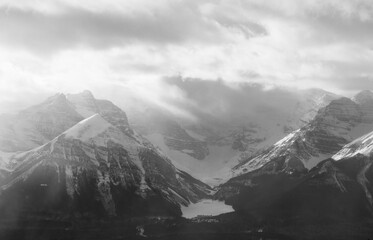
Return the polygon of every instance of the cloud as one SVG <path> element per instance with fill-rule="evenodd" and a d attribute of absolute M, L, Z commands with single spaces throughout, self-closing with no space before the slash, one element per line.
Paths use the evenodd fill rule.
<path fill-rule="evenodd" d="M 6 11 L 3 9 L 0 16 L 1 40 L 6 44 L 18 46 L 23 46 L 42 51 L 50 51 L 56 49 L 74 47 L 80 45 L 87 45 L 96 48 L 106 48 L 124 44 L 133 41 L 146 41 L 158 43 L 167 43 L 180 42 L 188 40 L 188 32 L 192 30 L 186 24 L 182 30 L 177 22 L 187 20 L 185 19 L 174 19 L 168 16 L 161 16 L 157 17 L 144 15 L 136 16 L 136 18 L 114 14 L 99 14 L 77 9 L 70 9 L 65 13 L 54 15 L 49 15 L 28 11 L 12 10 Z M 209 39 L 208 32 L 213 30 L 214 26 L 204 28 L 202 24 L 201 29 L 195 30 L 200 32 L 199 40 Z"/>
<path fill-rule="evenodd" d="M 13 91 L 0 90 L 1 97 L 6 102 L 14 102 L 23 94 L 79 91 L 87 88 L 100 91 L 99 97 L 110 94 L 116 86 L 131 86 L 145 97 L 151 93 L 161 103 L 175 101 L 174 95 L 187 93 L 185 89 L 175 91 L 165 88 L 159 79 L 166 77 L 180 76 L 184 79 L 204 79 L 206 86 L 201 81 L 194 91 L 199 92 L 198 87 L 208 92 L 210 88 L 229 98 L 240 92 L 227 90 L 224 86 L 244 88 L 245 84 L 258 84 L 267 90 L 277 86 L 296 89 L 317 87 L 343 94 L 371 87 L 373 70 L 370 66 L 373 59 L 372 49 L 373 5 L 370 0 L 293 0 L 273 1 L 251 0 L 159 0 L 155 1 L 145 0 L 108 1 L 104 0 L 56 0 L 44 1 L 34 0 L 0 1 L 0 76 L 3 86 L 9 86 Z M 172 83 L 173 89 L 181 87 Z M 204 94 L 193 96 L 198 99 Z"/>
<path fill-rule="evenodd" d="M 178 1 L 170 2 L 167 8 L 155 9 L 151 11 L 140 11 L 128 12 L 118 11 L 114 9 L 97 11 L 79 6 L 71 5 L 55 6 L 60 11 L 42 11 L 38 9 L 34 9 L 4 6 L 0 8 L 0 42 L 9 46 L 22 47 L 43 52 L 48 52 L 61 49 L 67 49 L 82 46 L 87 46 L 100 49 L 136 43 L 161 44 L 181 44 L 191 42 L 210 44 L 229 40 L 229 31 L 237 27 L 235 34 L 241 34 L 251 38 L 266 31 L 263 27 L 255 23 L 237 23 L 231 20 L 217 20 L 203 16 L 194 5 Z"/>

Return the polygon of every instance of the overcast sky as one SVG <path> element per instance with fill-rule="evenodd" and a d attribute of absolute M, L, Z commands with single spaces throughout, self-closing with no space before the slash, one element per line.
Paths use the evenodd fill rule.
<path fill-rule="evenodd" d="M 373 2 L 369 0 L 214 0 L 124 0 L 120 1 L 96 0 L 18 0 L 0 1 L 0 112 L 10 111 L 42 99 L 54 92 L 76 92 L 86 89 L 92 90 L 96 96 L 103 98 L 120 98 L 123 89 L 131 89 L 141 96 L 158 101 L 161 96 L 168 95 L 172 98 L 179 98 L 182 94 L 162 80 L 166 77 L 178 76 L 196 81 L 220 81 L 232 87 L 241 82 L 262 84 L 266 90 L 277 86 L 295 88 L 321 88 L 341 94 L 348 95 L 362 89 L 373 89 Z"/>

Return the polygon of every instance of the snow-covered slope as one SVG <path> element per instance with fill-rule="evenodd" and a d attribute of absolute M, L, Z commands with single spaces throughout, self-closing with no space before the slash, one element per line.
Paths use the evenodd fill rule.
<path fill-rule="evenodd" d="M 76 211 L 84 211 L 93 212 L 101 208 L 108 215 L 123 215 L 123 211 L 130 211 L 136 204 L 135 199 L 150 207 L 154 204 L 155 208 L 159 207 L 159 213 L 180 214 L 180 205 L 186 205 L 207 196 L 210 191 L 209 187 L 174 167 L 169 159 L 164 156 L 155 148 L 150 145 L 144 145 L 140 136 L 136 134 L 129 134 L 105 120 L 99 113 L 81 121 L 46 144 L 17 156 L 13 161 L 19 163 L 11 173 L 4 181 L 1 194 L 2 200 L 13 194 L 20 194 L 19 203 L 26 211 L 30 210 L 28 203 L 41 198 L 43 203 L 48 202 L 46 206 L 37 204 L 38 208 L 48 211 L 48 204 L 55 205 L 59 200 L 47 198 L 54 194 L 65 199 L 66 203 L 60 203 L 63 209 L 77 208 Z M 29 202 L 22 202 L 22 194 L 28 194 Z M 79 206 L 78 202 L 87 200 L 87 208 Z M 39 197 L 40 192 L 34 190 L 39 188 L 42 193 Z"/>
<path fill-rule="evenodd" d="M 371 132 L 361 137 L 346 145 L 338 152 L 333 156 L 331 157 L 335 160 L 340 160 L 340 159 L 353 157 L 359 154 L 365 155 L 366 156 L 370 156 L 373 151 L 373 132 Z"/>

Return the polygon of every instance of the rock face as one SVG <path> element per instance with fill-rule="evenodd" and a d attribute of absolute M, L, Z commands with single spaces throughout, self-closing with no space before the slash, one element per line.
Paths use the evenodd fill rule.
<path fill-rule="evenodd" d="M 145 144 L 143 139 L 135 134 L 129 134 L 105 120 L 103 116 L 96 114 L 78 123 L 49 142 L 37 148 L 14 157 L 11 161 L 16 167 L 6 179 L 0 193 L 0 211 L 6 216 L 17 214 L 31 214 L 35 213 L 64 215 L 75 214 L 102 216 L 153 215 L 166 215 L 177 216 L 181 214 L 179 205 L 186 205 L 208 195 L 210 188 L 187 174 L 176 169 L 166 157 L 160 152 L 149 144 Z"/>

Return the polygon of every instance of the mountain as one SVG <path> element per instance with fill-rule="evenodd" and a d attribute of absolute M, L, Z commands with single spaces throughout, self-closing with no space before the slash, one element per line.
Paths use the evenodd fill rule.
<path fill-rule="evenodd" d="M 27 151 L 46 143 L 54 138 L 70 127 L 82 120 L 95 114 L 99 113 L 105 120 L 129 134 L 135 134 L 129 125 L 127 114 L 122 110 L 111 102 L 107 100 L 96 99 L 91 92 L 86 90 L 80 93 L 72 94 L 58 94 L 35 106 L 26 109 L 15 115 L 2 115 L 0 118 L 0 159 L 0 169 L 5 169 L 15 167 L 7 165 L 9 157 L 13 155 L 18 151 Z M 165 113 L 150 109 L 142 113 L 132 120 L 131 125 L 140 133 L 148 137 L 153 143 L 157 143 L 167 155 L 179 169 L 191 173 L 191 169 L 184 167 L 180 164 L 186 156 L 192 159 L 202 159 L 208 154 L 209 150 L 205 141 L 193 137 L 173 119 L 168 118 Z M 177 155 L 169 154 L 173 151 L 182 153 L 182 159 Z M 6 172 L 0 175 L 0 179 L 7 174 Z M 144 144 L 151 144 L 151 142 L 144 140 Z M 200 176 L 196 173 L 194 176 Z"/>
<path fill-rule="evenodd" d="M 100 114 L 96 114 L 81 121 L 44 145 L 23 153 L 13 158 L 11 162 L 17 162 L 16 167 L 5 180 L 0 193 L 0 211 L 4 217 L 13 217 L 19 214 L 26 217 L 35 215 L 48 216 L 87 216 L 119 216 L 142 215 L 160 215 L 181 216 L 180 205 L 187 205 L 209 195 L 210 188 L 187 174 L 175 168 L 170 161 L 157 149 L 148 144 L 144 144 L 143 139 L 138 135 L 128 133 L 110 123 Z"/>
<path fill-rule="evenodd" d="M 326 235 L 332 239 L 363 239 L 362 236 L 368 236 L 372 233 L 364 233 L 367 227 L 371 229 L 373 218 L 373 207 L 371 197 L 373 172 L 371 166 L 373 159 L 359 155 L 352 158 L 348 158 L 337 161 L 330 159 L 321 162 L 305 174 L 288 174 L 276 171 L 276 164 L 264 166 L 265 167 L 229 180 L 229 186 L 241 185 L 238 192 L 230 191 L 231 195 L 218 191 L 215 197 L 226 201 L 227 204 L 232 205 L 238 215 L 245 215 L 258 224 L 268 229 L 278 229 L 276 231 L 295 236 L 295 239 L 301 238 L 308 239 L 326 239 Z"/>
<path fill-rule="evenodd" d="M 373 131 L 345 146 L 331 158 L 325 159 L 307 172 L 290 172 L 282 171 L 282 166 L 286 160 L 285 156 L 279 157 L 260 168 L 233 178 L 223 185 L 219 191 L 215 194 L 215 198 L 224 200 L 236 210 L 238 214 L 242 214 L 248 217 L 258 224 L 291 235 L 308 239 L 322 239 L 326 238 L 339 239 L 363 239 L 372 234 L 371 227 L 373 220 L 373 170 L 372 166 L 373 162 L 371 143 L 373 142 Z"/>
<path fill-rule="evenodd" d="M 0 132 L 0 136 L 4 143 L 17 143 L 15 144 L 1 144 L 0 155 L 1 208 L 5 211 L 7 205 L 14 207 L 14 212 L 55 211 L 65 214 L 72 211 L 109 215 L 138 214 L 158 214 L 180 215 L 180 205 L 187 205 L 209 195 L 211 190 L 209 186 L 194 178 L 184 171 L 177 169 L 163 153 L 146 139 L 131 129 L 126 113 L 109 101 L 95 99 L 91 92 L 86 91 L 76 94 L 58 94 L 37 105 L 24 110 L 15 116 L 4 115 L 0 120 L 7 123 Z"/>
<path fill-rule="evenodd" d="M 232 169 L 234 177 L 221 185 L 215 197 L 224 200 L 235 208 L 262 218 L 274 219 L 302 217 L 312 222 L 321 217 L 339 218 L 356 218 L 371 217 L 372 210 L 370 193 L 373 188 L 370 184 L 370 180 L 373 175 L 370 168 L 371 160 L 370 155 L 372 134 L 363 135 L 373 130 L 373 123 L 370 117 L 373 109 L 372 101 L 367 101 L 367 90 L 363 94 L 359 93 L 353 99 L 341 98 L 333 101 L 328 105 L 320 110 L 313 120 L 303 127 L 293 132 L 256 156 L 248 159 Z M 364 101 L 357 101 L 363 95 Z"/>
<path fill-rule="evenodd" d="M 253 157 L 247 159 L 233 168 L 233 175 L 235 176 L 258 169 L 268 163 L 277 159 L 284 159 L 282 164 L 279 169 L 290 172 L 295 171 L 306 171 L 317 165 L 319 162 L 332 156 L 337 152 L 346 144 L 368 132 L 373 130 L 373 101 L 366 101 L 366 91 L 363 92 L 356 95 L 353 99 L 345 98 L 334 100 L 327 106 L 319 110 L 318 114 L 307 124 L 303 127 L 291 133 L 270 147 Z M 360 101 L 362 95 L 365 95 L 364 101 Z M 371 96 L 373 100 L 373 94 Z"/>

